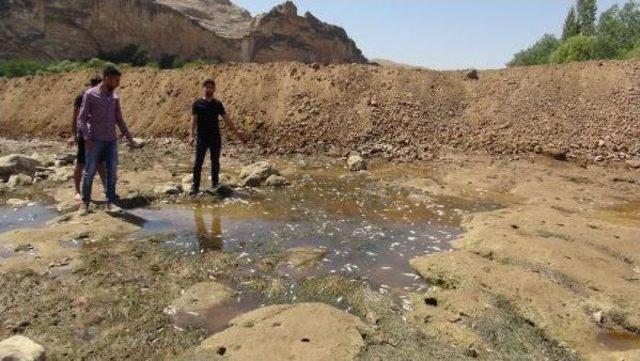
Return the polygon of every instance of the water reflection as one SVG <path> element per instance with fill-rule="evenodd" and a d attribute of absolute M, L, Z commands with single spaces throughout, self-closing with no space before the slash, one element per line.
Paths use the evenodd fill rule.
<path fill-rule="evenodd" d="M 198 242 L 200 250 L 204 252 L 213 251 L 221 251 L 223 247 L 222 228 L 220 216 L 212 208 L 210 212 L 211 216 L 211 224 L 210 231 L 207 227 L 205 221 L 205 206 L 194 207 L 194 217 Z"/>

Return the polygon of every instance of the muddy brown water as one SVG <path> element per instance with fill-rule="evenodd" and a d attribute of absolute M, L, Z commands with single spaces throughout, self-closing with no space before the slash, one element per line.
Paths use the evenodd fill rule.
<path fill-rule="evenodd" d="M 294 180 L 294 185 L 284 189 L 262 190 L 247 198 L 231 198 L 221 202 L 204 202 L 194 205 L 170 205 L 133 211 L 130 217 L 143 228 L 134 238 L 158 237 L 160 247 L 188 256 L 196 257 L 201 253 L 214 251 L 235 252 L 240 262 L 239 272 L 255 275 L 261 273 L 256 265 L 260 258 L 282 255 L 290 248 L 307 247 L 323 249 L 327 254 L 309 267 L 297 268 L 285 263 L 275 270 L 288 284 L 287 300 L 295 303 L 298 283 L 306 277 L 339 274 L 357 282 L 366 282 L 374 289 L 402 297 L 411 291 L 421 291 L 429 287 L 410 267 L 409 260 L 417 256 L 450 250 L 449 242 L 464 233 L 460 223 L 463 216 L 469 212 L 495 208 L 495 205 L 468 202 L 452 198 L 437 198 L 421 203 L 409 200 L 408 195 L 396 189 L 382 187 L 364 175 L 328 176 L 300 177 Z M 176 320 L 178 325 L 206 326 L 212 332 L 219 330 L 234 316 L 260 305 L 259 297 L 249 294 L 240 294 L 237 299 L 225 305 L 194 315 L 177 315 Z"/>
<path fill-rule="evenodd" d="M 598 335 L 598 342 L 600 346 L 606 349 L 614 351 L 623 351 L 636 350 L 640 349 L 640 335 L 628 332 L 612 331 L 604 332 Z"/>

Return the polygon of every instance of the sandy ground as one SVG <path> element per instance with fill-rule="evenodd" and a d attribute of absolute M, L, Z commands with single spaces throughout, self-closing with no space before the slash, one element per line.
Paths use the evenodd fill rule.
<path fill-rule="evenodd" d="M 0 260 L 0 287 L 10 291 L 0 294 L 0 339 L 20 332 L 44 346 L 51 360 L 82 359 L 170 360 L 183 355 L 183 360 L 218 359 L 247 360 L 264 350 L 275 350 L 273 359 L 280 359 L 277 350 L 296 350 L 292 359 L 397 360 L 461 359 L 506 360 L 640 360 L 640 255 L 640 171 L 590 166 L 586 168 L 537 155 L 513 161 L 482 156 L 471 157 L 446 154 L 432 161 L 398 165 L 375 159 L 369 169 L 371 181 L 409 194 L 416 202 L 440 195 L 496 205 L 467 215 L 462 223 L 467 232 L 453 243 L 455 250 L 411 259 L 411 265 L 431 286 L 427 291 L 409 294 L 412 306 L 404 310 L 398 300 L 337 276 L 314 277 L 299 283 L 299 307 L 289 306 L 252 313 L 231 322 L 232 327 L 206 340 L 210 333 L 202 328 L 177 329 L 163 310 L 187 288 L 199 282 L 223 279 L 238 290 L 245 284 L 266 304 L 277 304 L 282 295 L 282 281 L 272 274 L 257 276 L 237 271 L 238 259 L 234 252 L 209 252 L 197 258 L 178 257 L 157 248 L 152 237 L 146 242 L 126 241 L 140 227 L 126 219 L 114 218 L 100 211 L 82 219 L 69 212 L 39 228 L 14 230 L 0 235 L 0 244 L 12 249 L 29 243 L 31 250 Z M 179 183 L 190 167 L 189 149 L 179 142 L 157 139 L 135 153 L 122 150 L 120 197 L 133 206 L 171 202 L 188 203 L 192 200 L 153 194 L 157 184 Z M 71 182 L 47 180 L 29 187 L 1 188 L 0 199 L 33 199 L 57 205 L 67 212 L 73 209 Z M 286 176 L 309 172 L 308 163 L 345 164 L 341 158 L 295 156 L 272 159 Z M 40 141 L 28 143 L 3 140 L 0 144 L 1 154 L 22 153 L 60 154 L 66 151 L 61 143 Z M 223 159 L 223 172 L 238 175 L 241 165 L 265 158 L 259 152 L 231 146 Z M 336 298 L 351 306 L 356 317 L 345 318 L 312 302 L 323 302 L 337 307 Z M 315 330 L 299 326 L 308 322 L 306 307 L 324 319 Z M 285 324 L 272 338 L 255 336 L 256 330 L 268 331 Z M 291 342 L 312 343 L 326 333 L 326 344 L 286 346 Z M 82 247 L 69 247 L 68 240 L 84 239 Z M 335 329 L 346 336 L 335 338 Z M 326 346 L 336 350 L 326 354 Z"/>

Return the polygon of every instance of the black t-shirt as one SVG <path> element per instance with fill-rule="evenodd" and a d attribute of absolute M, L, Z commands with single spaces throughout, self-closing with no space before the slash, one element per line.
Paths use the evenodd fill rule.
<path fill-rule="evenodd" d="M 203 98 L 200 98 L 193 103 L 192 110 L 192 114 L 197 116 L 197 136 L 200 138 L 211 138 L 219 135 L 219 118 L 227 113 L 222 103 L 216 99 L 208 101 Z"/>
<path fill-rule="evenodd" d="M 82 105 L 83 99 L 83 94 L 81 94 L 77 96 L 74 102 L 74 106 L 75 108 L 80 109 Z"/>

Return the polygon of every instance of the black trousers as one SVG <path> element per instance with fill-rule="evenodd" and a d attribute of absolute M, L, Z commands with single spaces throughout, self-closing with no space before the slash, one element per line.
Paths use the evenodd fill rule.
<path fill-rule="evenodd" d="M 195 162 L 193 170 L 193 190 L 199 191 L 201 182 L 201 175 L 203 164 L 208 150 L 210 152 L 211 164 L 211 178 L 213 187 L 217 187 L 219 181 L 221 146 L 221 139 L 220 135 L 204 138 L 198 137 L 196 144 L 196 153 Z"/>

